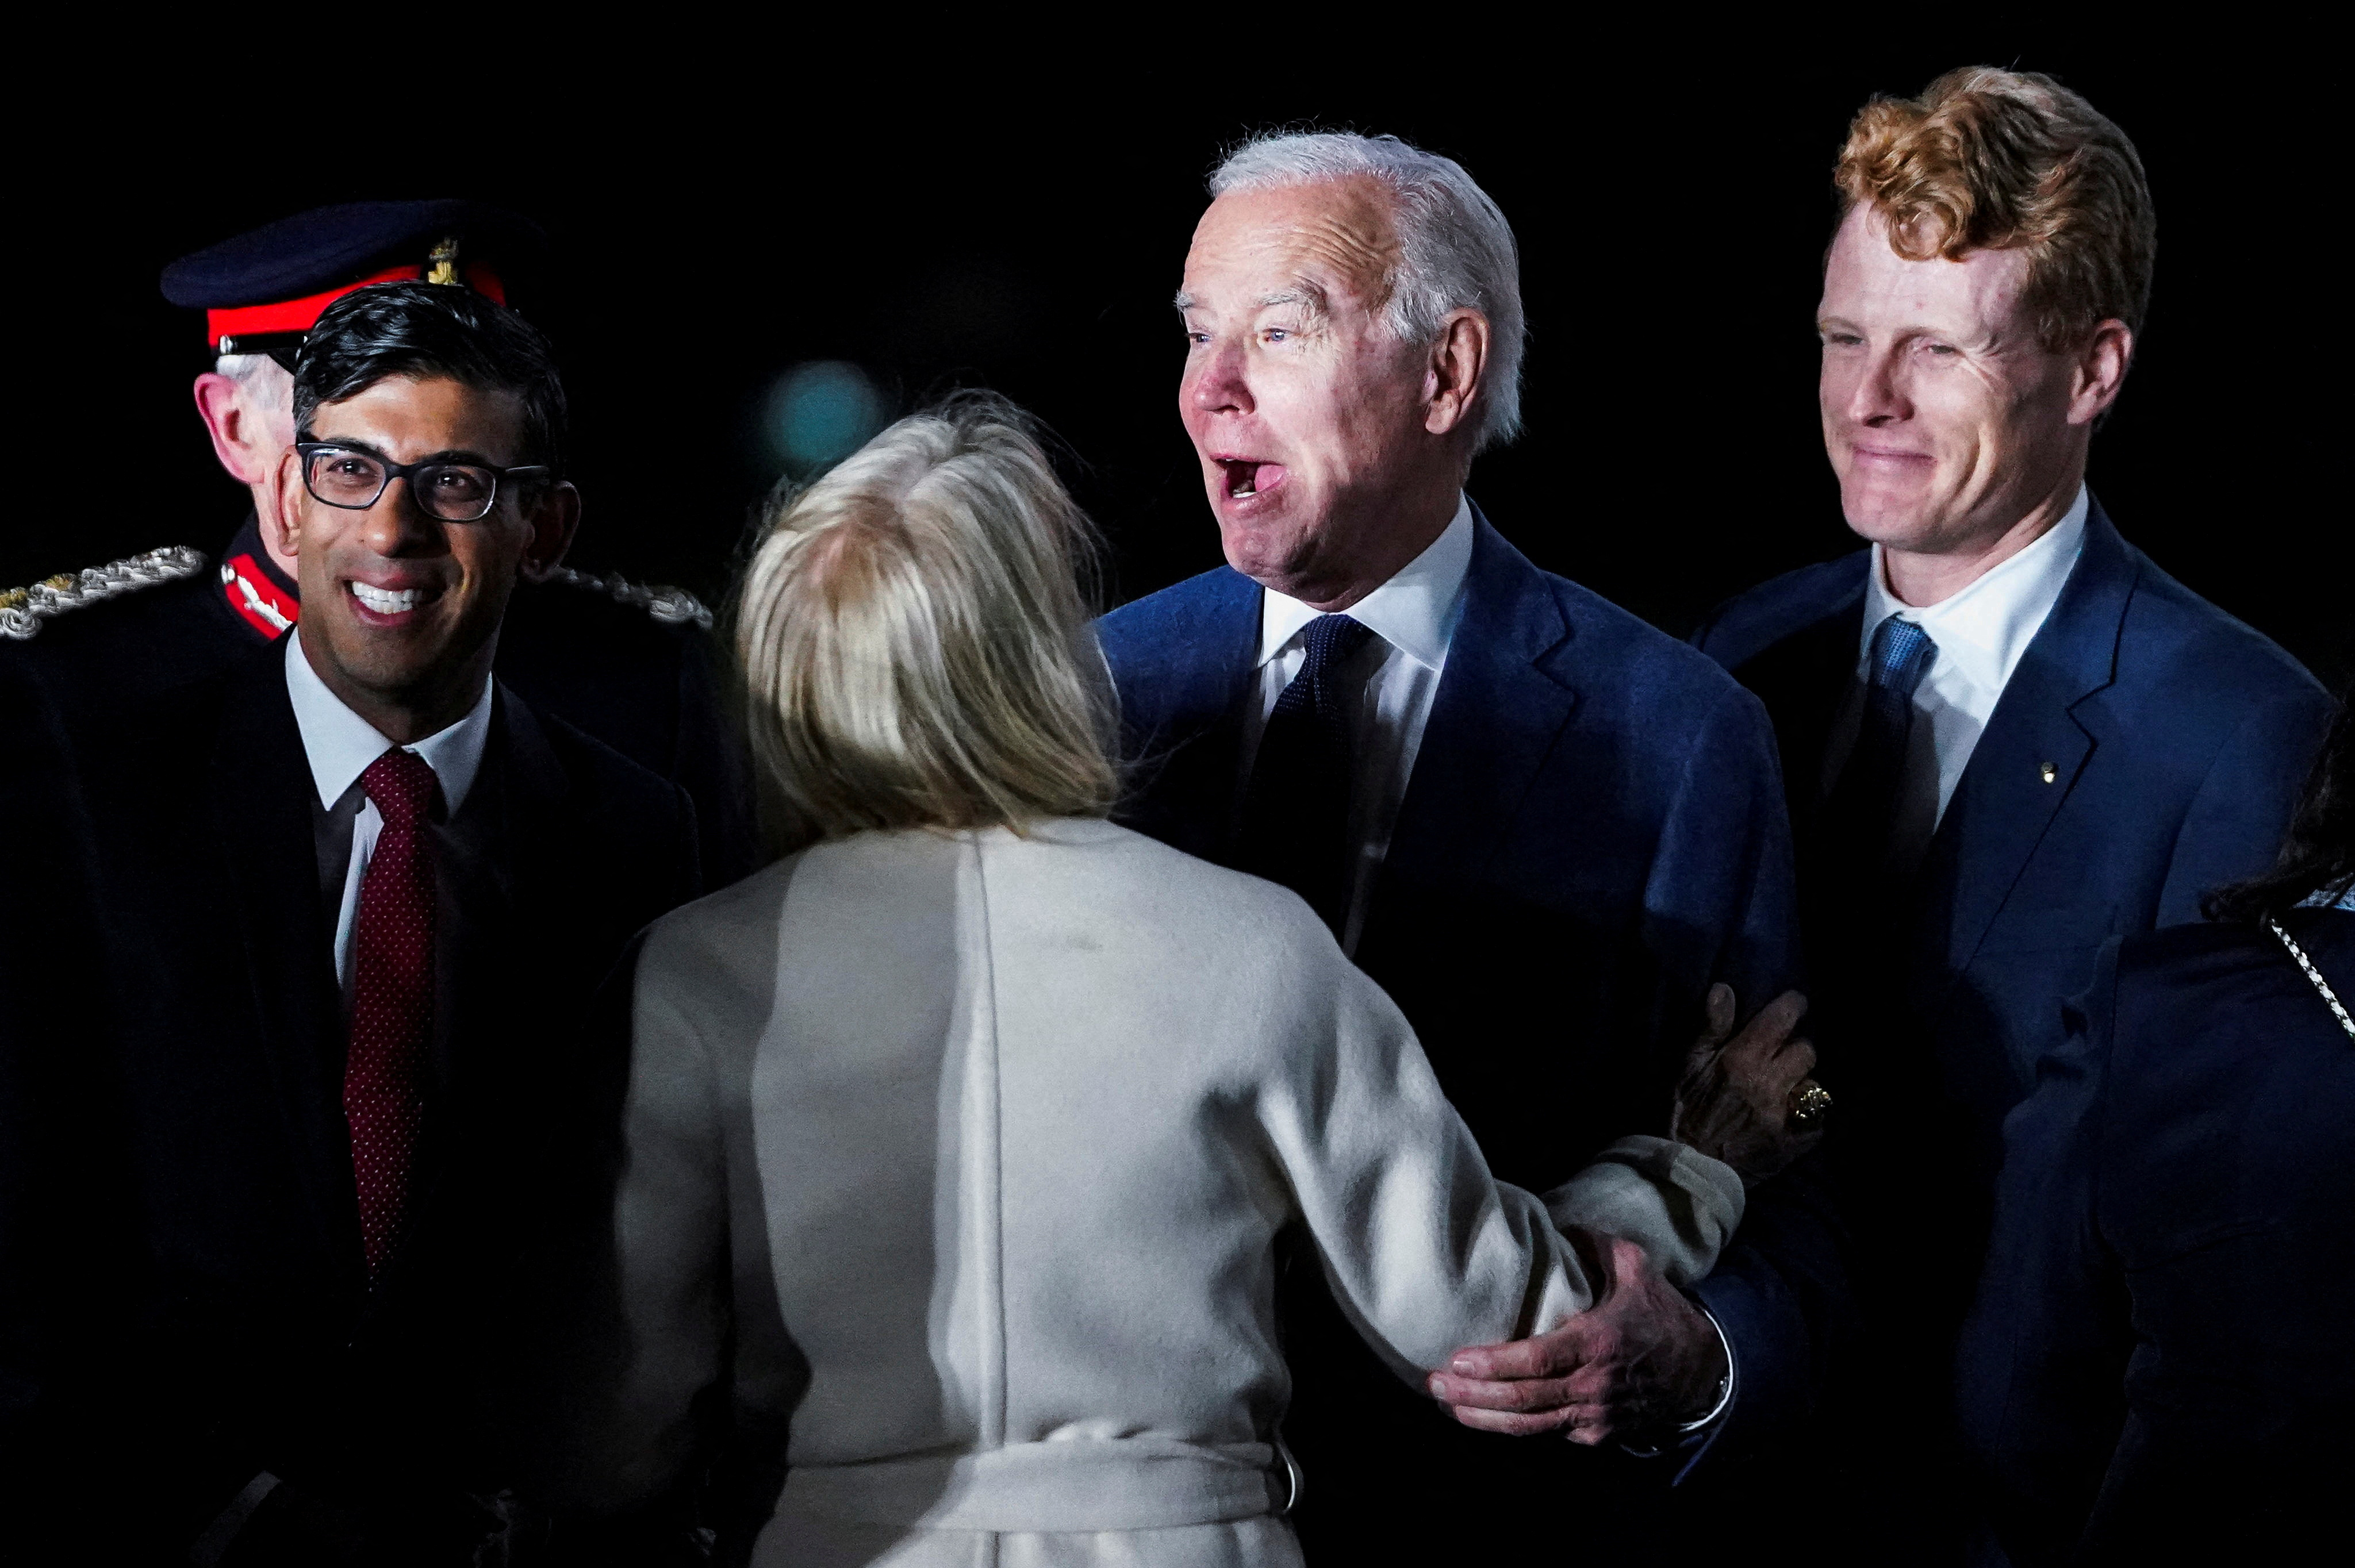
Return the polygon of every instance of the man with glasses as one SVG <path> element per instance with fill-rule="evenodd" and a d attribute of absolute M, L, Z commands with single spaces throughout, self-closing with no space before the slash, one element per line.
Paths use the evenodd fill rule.
<path fill-rule="evenodd" d="M 562 556 L 580 511 L 564 472 L 565 402 L 543 338 L 519 318 L 468 290 L 400 281 L 363 288 L 330 304 L 304 342 L 292 389 L 295 435 L 275 474 L 268 537 L 295 566 L 304 614 L 291 635 L 115 712 L 39 713 L 15 667 L 0 667 L 0 724 L 37 751 L 5 778 L 6 817 L 38 852 L 44 914 L 10 954 L 27 964 L 1 1078 L 2 1390 L 22 1404 L 45 1507 L 0 1527 L 29 1560 L 280 1563 L 504 1562 L 521 1531 L 511 1369 L 521 1362 L 525 1245 L 547 1226 L 589 1097 L 615 1064 L 594 1045 L 585 1004 L 634 932 L 698 888 L 692 809 L 681 789 L 530 705 L 494 673 L 517 584 Z M 72 798 L 25 779 L 76 779 Z"/>
<path fill-rule="evenodd" d="M 115 707 L 126 692 L 153 690 L 214 672 L 286 633 L 303 613 L 298 569 L 270 529 L 282 456 L 293 438 L 292 371 L 306 334 L 331 302 L 364 284 L 412 280 L 467 290 L 502 305 L 534 285 L 546 247 L 538 228 L 514 214 L 477 202 L 436 200 L 353 203 L 308 210 L 176 260 L 163 272 L 163 293 L 176 305 L 204 311 L 210 365 L 194 379 L 194 400 L 222 469 L 247 487 L 253 503 L 242 525 L 214 558 L 183 545 L 0 596 L 0 644 L 27 661 L 61 708 Z M 689 594 L 568 569 L 559 554 L 528 563 L 500 641 L 498 673 L 540 710 L 561 717 L 687 789 L 695 803 L 706 884 L 719 886 L 750 869 L 752 857 L 749 784 L 719 706 L 706 609 Z"/>

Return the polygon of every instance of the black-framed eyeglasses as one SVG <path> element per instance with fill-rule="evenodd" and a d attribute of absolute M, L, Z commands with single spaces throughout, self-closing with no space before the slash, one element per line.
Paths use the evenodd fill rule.
<path fill-rule="evenodd" d="M 413 501 L 427 514 L 447 522 L 472 522 L 485 517 L 496 503 L 502 479 L 544 475 L 551 471 L 545 464 L 506 467 L 434 460 L 402 465 L 359 447 L 329 442 L 296 442 L 306 490 L 322 503 L 341 509 L 366 510 L 373 506 L 395 479 L 407 480 Z"/>

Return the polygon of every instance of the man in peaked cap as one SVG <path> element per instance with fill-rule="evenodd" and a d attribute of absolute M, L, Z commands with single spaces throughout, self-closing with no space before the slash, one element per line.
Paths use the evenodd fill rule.
<path fill-rule="evenodd" d="M 301 567 L 301 625 L 172 683 L 157 680 L 73 711 L 57 707 L 46 633 L 0 659 L 0 807 L 27 898 L 0 944 L 0 1427 L 14 1439 L 0 1561 L 244 1568 L 421 1568 L 512 1563 L 543 1535 L 528 1505 L 537 1445 L 516 1385 L 545 1330 L 527 1245 L 552 1222 L 624 1042 L 595 1028 L 589 1002 L 638 930 L 698 889 L 695 813 L 685 791 L 523 698 L 496 663 L 518 579 L 562 554 L 579 513 L 566 469 L 567 404 L 547 341 L 517 314 L 467 291 L 413 281 L 351 291 L 321 315 L 297 363 L 296 428 L 268 527 Z M 186 590 L 215 593 L 209 573 L 60 618 L 59 630 Z"/>
<path fill-rule="evenodd" d="M 204 312 L 210 366 L 194 379 L 193 396 L 223 470 L 248 488 L 252 501 L 242 525 L 213 561 L 183 545 L 0 595 L 0 641 L 17 644 L 18 661 L 60 707 L 70 711 L 214 673 L 256 646 L 282 638 L 301 614 L 295 566 L 257 521 L 274 513 L 281 455 L 293 444 L 292 372 L 306 334 L 333 302 L 368 284 L 412 280 L 463 288 L 506 305 L 543 269 L 547 243 L 535 224 L 498 207 L 465 200 L 347 203 L 302 212 L 178 260 L 164 270 L 161 291 L 174 304 Z M 684 788 L 695 803 L 706 886 L 725 885 L 751 865 L 750 789 L 719 709 L 706 609 L 687 592 L 575 572 L 556 562 L 517 588 L 500 641 L 497 673 L 529 701 Z"/>

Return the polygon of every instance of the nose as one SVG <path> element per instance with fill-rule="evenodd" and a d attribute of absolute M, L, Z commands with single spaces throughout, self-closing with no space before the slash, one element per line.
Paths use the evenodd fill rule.
<path fill-rule="evenodd" d="M 1199 414 L 1249 414 L 1254 408 L 1241 344 L 1229 341 L 1215 341 L 1190 360 L 1180 390 L 1187 410 Z"/>
<path fill-rule="evenodd" d="M 394 479 L 362 517 L 361 540 L 370 551 L 389 558 L 433 553 L 433 546 L 443 543 L 441 524 L 424 513 L 416 502 L 407 475 Z"/>
<path fill-rule="evenodd" d="M 1852 424 L 1870 429 L 1878 429 L 1907 419 L 1913 411 L 1902 384 L 1900 352 L 1894 344 L 1870 347 L 1847 401 L 1847 414 Z"/>

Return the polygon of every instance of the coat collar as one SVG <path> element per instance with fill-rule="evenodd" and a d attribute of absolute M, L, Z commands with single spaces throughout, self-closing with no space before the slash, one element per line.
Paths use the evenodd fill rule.
<path fill-rule="evenodd" d="M 1229 715 L 1255 668 L 1262 590 L 1254 580 L 1221 566 L 1115 616 L 1105 629 L 1112 656 L 1120 669 L 1124 721 L 1135 747 L 1129 754 L 1139 757 Z"/>
<path fill-rule="evenodd" d="M 442 924 L 438 1003 L 447 1022 L 436 1031 L 432 1096 L 413 1175 L 410 1236 L 370 1295 L 369 1319 L 394 1312 L 418 1279 L 433 1280 L 446 1272 L 433 1258 L 448 1253 L 452 1238 L 479 1229 L 485 1217 L 471 1210 L 484 1200 L 474 1174 L 484 1164 L 485 1144 L 520 1136 L 494 1108 L 509 1101 L 501 1090 L 539 1043 L 532 1028 L 532 955 L 566 917 L 565 889 L 577 886 L 578 867 L 565 859 L 566 843 L 578 840 L 565 813 L 570 784 L 538 718 L 501 683 L 492 693 L 493 732 L 480 783 L 439 840 Z"/>
<path fill-rule="evenodd" d="M 2090 702 L 2115 682 L 2125 616 L 2141 575 L 2144 557 L 2122 538 L 2096 499 L 2090 508 L 2082 553 L 2050 615 L 2012 673 L 1957 785 L 1923 868 L 1924 908 L 1947 911 L 1941 928 L 1924 936 L 1945 948 L 1947 968 L 1957 970 L 1969 962 L 2052 820 L 2075 787 L 2099 742 L 2098 725 Z"/>
<path fill-rule="evenodd" d="M 1462 609 L 1368 919 L 1369 930 L 1383 916 L 1384 888 L 1477 874 L 1507 834 L 1518 808 L 1552 750 L 1579 699 L 1573 682 L 1575 630 L 1543 575 L 1474 508 L 1476 533 Z"/>
<path fill-rule="evenodd" d="M 1239 796 L 1240 734 L 1235 718 L 1254 670 L 1261 627 L 1260 586 L 1223 566 L 1114 614 L 1102 626 L 1101 634 L 1121 699 L 1125 791 L 1117 820 L 1177 848 L 1215 862 L 1226 856 L 1232 805 Z"/>
<path fill-rule="evenodd" d="M 1399 875 L 1455 877 L 1494 851 L 1578 700 L 1570 673 L 1573 630 L 1548 580 L 1472 506 L 1474 541 L 1459 618 L 1368 922 L 1380 919 L 1381 887 Z M 1216 861 L 1225 855 L 1231 807 L 1239 792 L 1236 715 L 1257 665 L 1262 628 L 1259 584 L 1221 567 L 1114 614 L 1103 628 L 1107 652 L 1117 674 L 1133 790 L 1119 820 L 1176 847 Z"/>
<path fill-rule="evenodd" d="M 343 1034 L 313 832 L 313 783 L 287 690 L 282 660 L 274 649 L 259 653 L 224 684 L 208 768 L 208 808 L 225 855 L 225 891 L 240 930 L 261 1051 L 275 1086 L 319 1255 L 348 1271 L 347 1287 L 364 1289 L 347 1128 L 342 1111 Z"/>

